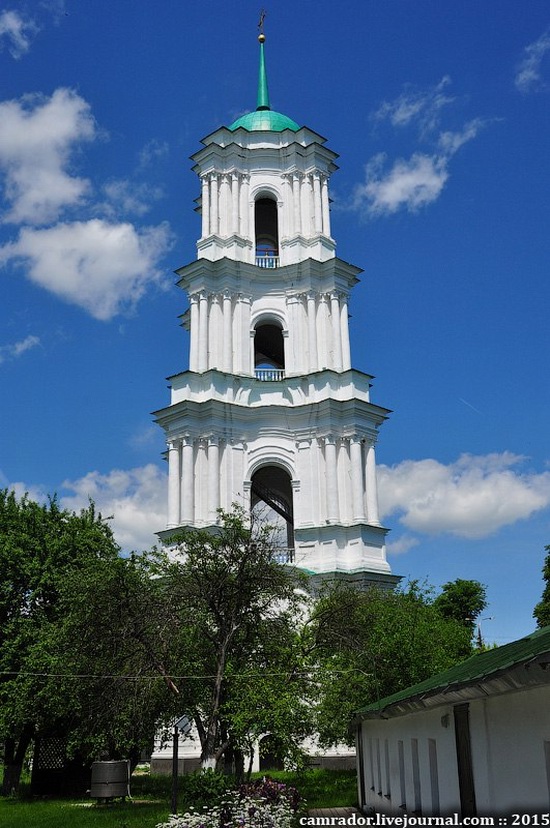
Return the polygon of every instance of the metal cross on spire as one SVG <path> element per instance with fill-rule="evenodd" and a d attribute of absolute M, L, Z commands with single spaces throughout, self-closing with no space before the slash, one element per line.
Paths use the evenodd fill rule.
<path fill-rule="evenodd" d="M 258 23 L 258 27 L 259 33 L 262 38 L 265 38 L 264 29 L 264 22 L 266 15 L 266 11 L 262 8 L 260 12 L 259 22 Z"/>

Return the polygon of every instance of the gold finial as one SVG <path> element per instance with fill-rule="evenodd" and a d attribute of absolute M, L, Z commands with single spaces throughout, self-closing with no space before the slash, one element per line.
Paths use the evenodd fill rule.
<path fill-rule="evenodd" d="M 258 39 L 260 43 L 265 42 L 264 25 L 264 21 L 266 16 L 266 11 L 262 8 L 260 12 L 260 16 L 258 25 L 259 33 Z"/>

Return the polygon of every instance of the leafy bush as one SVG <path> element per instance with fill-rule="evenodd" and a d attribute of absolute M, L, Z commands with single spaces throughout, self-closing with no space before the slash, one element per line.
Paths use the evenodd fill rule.
<path fill-rule="evenodd" d="M 184 776 L 181 780 L 181 785 L 180 789 L 183 800 L 187 806 L 193 805 L 195 809 L 204 806 L 208 806 L 221 800 L 231 787 L 231 779 L 225 775 L 212 769 L 206 769 Z"/>

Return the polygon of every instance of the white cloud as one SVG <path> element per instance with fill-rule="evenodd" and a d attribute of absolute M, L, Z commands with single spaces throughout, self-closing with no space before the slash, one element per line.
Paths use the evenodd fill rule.
<path fill-rule="evenodd" d="M 372 157 L 365 167 L 365 182 L 355 187 L 350 207 L 368 216 L 391 215 L 402 209 L 414 212 L 438 199 L 450 177 L 449 167 L 452 158 L 462 146 L 473 139 L 486 124 L 483 119 L 477 118 L 465 123 L 460 130 L 442 130 L 440 125 L 443 108 L 453 103 L 455 98 L 443 92 L 452 81 L 446 75 L 440 82 L 426 90 L 407 88 L 405 92 L 392 101 L 383 103 L 371 117 L 377 122 L 386 121 L 396 128 L 414 125 L 422 142 L 430 144 L 428 148 L 411 152 L 410 158 L 400 157 L 388 165 L 386 153 L 380 153 Z"/>
<path fill-rule="evenodd" d="M 449 131 L 441 132 L 439 138 L 439 146 L 443 153 L 445 158 L 449 159 L 466 143 L 476 137 L 480 130 L 487 124 L 485 120 L 477 118 L 466 123 L 461 131 L 455 132 Z"/>
<path fill-rule="evenodd" d="M 140 450 L 154 446 L 161 437 L 161 431 L 156 425 L 148 424 L 148 425 L 139 427 L 130 437 L 128 440 L 128 445 L 136 450 Z"/>
<path fill-rule="evenodd" d="M 518 90 L 523 93 L 528 93 L 535 90 L 541 86 L 541 65 L 544 57 L 550 49 L 550 29 L 545 32 L 533 43 L 526 47 L 524 59 L 517 68 L 515 78 L 515 85 Z"/>
<path fill-rule="evenodd" d="M 54 24 L 58 25 L 63 15 L 67 15 L 66 10 L 65 0 L 41 0 L 41 6 L 52 16 Z"/>
<path fill-rule="evenodd" d="M 104 518 L 113 517 L 111 524 L 117 541 L 124 551 L 140 551 L 151 547 L 156 539 L 154 533 L 166 527 L 166 475 L 159 467 L 153 464 L 126 470 L 113 470 L 106 474 L 94 471 L 77 480 L 64 482 L 63 487 L 73 493 L 60 499 L 61 507 L 76 511 L 88 505 L 91 498 Z"/>
<path fill-rule="evenodd" d="M 98 134 L 88 103 L 72 90 L 63 88 L 55 91 L 50 98 L 34 95 L 0 103 L 0 168 L 5 180 L 4 198 L 9 208 L 2 218 L 4 222 L 39 224 L 56 220 L 64 207 L 79 205 L 90 190 L 90 181 L 71 175 L 68 169 L 72 154 L 79 142 L 92 140 Z"/>
<path fill-rule="evenodd" d="M 22 482 L 16 482 L 12 483 L 8 481 L 6 477 L 0 469 L 0 487 L 15 491 L 14 492 L 17 498 L 20 499 L 26 495 L 32 501 L 43 504 L 48 502 L 48 495 L 38 486 L 30 486 Z"/>
<path fill-rule="evenodd" d="M 10 10 L 5 10 L 0 13 L 0 51 L 5 45 L 13 58 L 18 59 L 28 52 L 32 38 L 38 30 L 38 27 L 32 19 L 26 18 L 16 11 Z"/>
<path fill-rule="evenodd" d="M 419 126 L 421 133 L 425 135 L 436 128 L 439 122 L 441 109 L 445 106 L 451 104 L 456 98 L 443 94 L 443 90 L 451 83 L 451 78 L 445 75 L 438 84 L 425 90 L 418 90 L 410 87 L 393 101 L 384 101 L 378 110 L 371 116 L 372 120 L 379 121 L 389 120 L 393 127 L 403 127 L 414 123 Z"/>
<path fill-rule="evenodd" d="M 169 151 L 169 147 L 168 143 L 164 141 L 160 141 L 156 139 L 151 139 L 143 148 L 139 157 L 139 168 L 142 169 L 148 167 L 156 160 L 167 156 Z"/>
<path fill-rule="evenodd" d="M 109 181 L 103 188 L 108 201 L 99 208 L 107 215 L 112 216 L 119 214 L 142 216 L 150 210 L 152 201 L 159 200 L 163 195 L 162 188 L 155 186 L 151 186 L 143 182 L 138 183 L 123 179 Z"/>
<path fill-rule="evenodd" d="M 134 307 L 150 284 L 164 285 L 163 273 L 158 268 L 159 261 L 171 247 L 172 237 L 167 225 L 136 229 L 131 223 L 110 223 L 97 219 L 85 222 L 62 223 L 50 228 L 39 229 L 23 228 L 17 240 L 0 248 L 0 264 L 14 260 L 24 263 L 26 274 L 30 280 L 70 303 L 79 306 L 99 320 L 108 320 L 118 314 Z"/>
<path fill-rule="evenodd" d="M 0 347 L 0 363 L 16 358 L 20 356 L 40 344 L 40 338 L 34 335 L 28 335 L 25 339 L 6 345 Z"/>
<path fill-rule="evenodd" d="M 508 525 L 529 517 L 535 512 L 550 506 L 550 472 L 536 473 L 531 471 L 523 472 L 517 469 L 525 458 L 506 452 L 482 456 L 462 455 L 456 462 L 446 465 L 432 459 L 416 461 L 407 460 L 392 467 L 379 466 L 379 476 L 381 511 L 385 516 L 400 515 L 399 521 L 410 530 L 431 534 L 449 533 L 471 539 L 485 537 Z"/>
<path fill-rule="evenodd" d="M 456 152 L 466 143 L 474 138 L 485 125 L 484 121 L 478 118 L 466 123 L 460 131 L 446 131 L 439 134 L 437 151 L 431 154 L 416 152 L 408 159 L 397 159 L 389 170 L 384 169 L 386 157 L 383 153 L 374 156 L 366 166 L 365 183 L 356 186 L 353 195 L 353 207 L 371 216 L 390 215 L 403 208 L 411 212 L 415 212 L 438 199 L 449 178 L 449 163 Z"/>
<path fill-rule="evenodd" d="M 412 548 L 419 545 L 420 541 L 412 535 L 405 534 L 394 540 L 389 540 L 386 545 L 387 554 L 392 555 L 398 555 L 406 553 Z"/>
<path fill-rule="evenodd" d="M 366 184 L 356 186 L 354 193 L 354 206 L 362 208 L 366 206 L 369 215 L 391 214 L 404 207 L 412 213 L 438 198 L 448 178 L 446 158 L 415 153 L 409 160 L 398 159 L 389 171 L 383 171 L 384 155 L 375 156 L 366 167 Z"/>

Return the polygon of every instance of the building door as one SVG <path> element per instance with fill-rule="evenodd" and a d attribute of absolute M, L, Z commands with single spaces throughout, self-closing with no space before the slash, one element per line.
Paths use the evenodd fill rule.
<path fill-rule="evenodd" d="M 469 704 L 465 703 L 455 706 L 453 710 L 454 714 L 455 734 L 460 795 L 461 811 L 461 816 L 477 816 L 475 790 L 472 761 L 469 716 Z"/>

